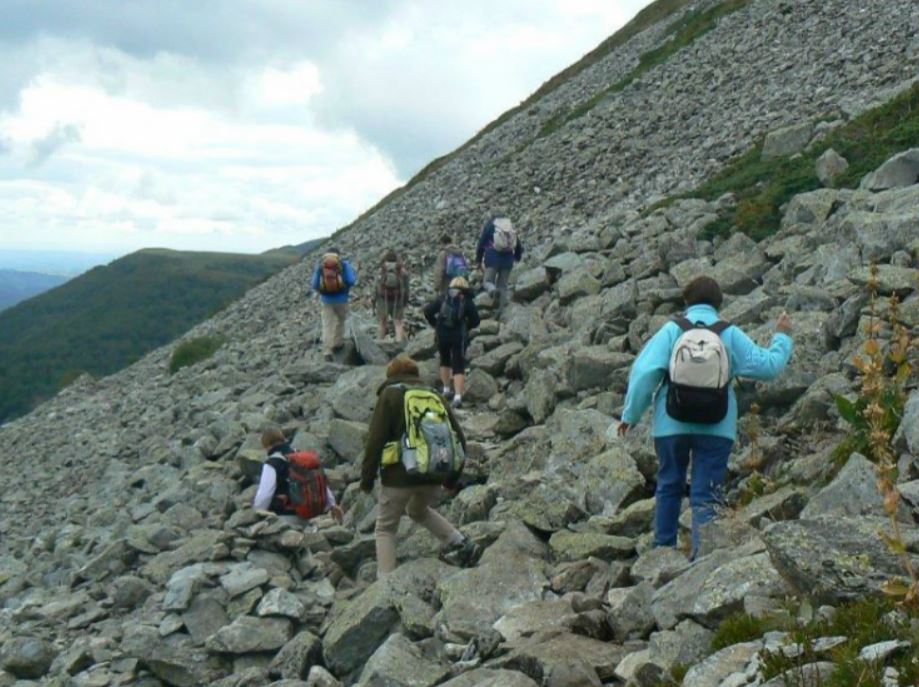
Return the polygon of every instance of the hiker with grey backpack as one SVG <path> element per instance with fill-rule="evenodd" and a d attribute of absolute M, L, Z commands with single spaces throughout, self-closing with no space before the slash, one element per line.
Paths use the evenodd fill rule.
<path fill-rule="evenodd" d="M 467 280 L 462 277 L 455 277 L 450 283 L 447 292 L 428 304 L 423 311 L 424 317 L 435 330 L 435 338 L 438 348 L 440 364 L 439 372 L 445 397 L 452 394 L 451 403 L 454 408 L 461 407 L 465 384 L 466 352 L 469 339 L 469 331 L 479 326 L 480 318 Z M 453 387 L 451 392 L 451 379 Z"/>
<path fill-rule="evenodd" d="M 505 308 L 508 302 L 508 288 L 509 278 L 514 265 L 522 259 L 523 249 L 517 230 L 508 217 L 497 216 L 489 219 L 483 228 L 476 249 L 476 268 L 481 271 L 484 265 L 483 283 L 486 292 L 490 293 L 496 302 L 499 312 Z"/>
<path fill-rule="evenodd" d="M 389 319 L 393 320 L 394 333 L 396 342 L 400 342 L 405 338 L 404 323 L 404 313 L 409 294 L 409 275 L 405 269 L 402 261 L 395 251 L 390 250 L 385 253 L 380 266 L 380 277 L 374 297 L 374 307 L 379 321 L 379 339 L 383 340 L 387 337 Z"/>
<path fill-rule="evenodd" d="M 476 561 L 481 549 L 431 507 L 445 491 L 455 495 L 465 460 L 466 440 L 459 422 L 440 394 L 421 381 L 417 362 L 401 355 L 387 366 L 387 378 L 378 390 L 378 395 L 365 446 L 360 486 L 364 493 L 371 494 L 378 474 L 381 482 L 375 531 L 378 578 L 395 570 L 397 563 L 395 539 L 403 513 L 427 529 L 443 543 L 442 557 L 449 563 L 465 566 Z"/>
<path fill-rule="evenodd" d="M 618 434 L 623 437 L 640 419 L 647 408 L 653 404 L 652 434 L 659 463 L 655 496 L 655 547 L 676 547 L 680 511 L 688 470 L 690 474 L 690 504 L 692 512 L 692 559 L 699 553 L 701 526 L 715 517 L 727 471 L 728 461 L 735 440 L 738 410 L 731 380 L 739 376 L 761 380 L 775 379 L 784 369 L 792 356 L 791 321 L 785 312 L 779 318 L 769 348 L 758 347 L 739 327 L 720 320 L 718 313 L 724 297 L 715 279 L 703 276 L 695 279 L 684 288 L 683 295 L 687 309 L 684 315 L 664 325 L 646 344 L 633 364 Z"/>

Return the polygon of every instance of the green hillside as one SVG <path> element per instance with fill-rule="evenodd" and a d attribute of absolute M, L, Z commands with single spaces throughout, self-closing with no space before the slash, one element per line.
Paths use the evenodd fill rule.
<path fill-rule="evenodd" d="M 245 291 L 295 261 L 297 256 L 180 252 L 158 249 L 141 250 L 102 267 L 97 267 L 63 285 L 0 313 L 0 422 L 22 414 L 57 391 L 84 370 L 96 376 L 113 373 L 142 357 L 146 352 L 167 343 L 242 295 Z"/>

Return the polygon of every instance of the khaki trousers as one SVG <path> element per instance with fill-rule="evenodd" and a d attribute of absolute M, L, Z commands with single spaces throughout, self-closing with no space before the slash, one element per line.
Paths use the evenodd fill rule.
<path fill-rule="evenodd" d="M 335 349 L 339 348 L 343 345 L 345 324 L 348 313 L 348 303 L 321 303 L 321 310 L 322 332 L 322 344 L 324 353 L 332 353 Z"/>
<path fill-rule="evenodd" d="M 429 506 L 441 493 L 441 485 L 431 485 L 407 487 L 387 487 L 381 485 L 375 532 L 378 576 L 382 576 L 396 569 L 396 549 L 395 540 L 401 518 L 404 512 L 414 521 L 424 527 L 442 542 L 460 539 L 462 535 L 442 516 Z"/>

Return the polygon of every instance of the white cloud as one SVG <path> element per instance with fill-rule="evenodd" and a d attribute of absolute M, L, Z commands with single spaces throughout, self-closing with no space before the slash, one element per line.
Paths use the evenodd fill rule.
<path fill-rule="evenodd" d="M 0 32 L 0 246 L 129 251 L 143 246 L 256 251 L 325 235 L 352 219 L 434 157 L 450 150 L 611 33 L 646 2 L 639 0 L 548 0 L 448 3 L 396 0 L 371 3 L 335 0 L 240 0 L 215 11 L 181 0 L 124 4 L 116 11 L 104 0 L 7 0 Z"/>

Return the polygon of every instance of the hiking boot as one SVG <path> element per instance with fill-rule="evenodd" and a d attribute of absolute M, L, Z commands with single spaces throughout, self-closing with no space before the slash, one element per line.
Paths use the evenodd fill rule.
<path fill-rule="evenodd" d="M 441 554 L 441 559 L 449 564 L 461 567 L 468 567 L 475 564 L 481 554 L 481 547 L 468 537 L 464 537 L 462 541 L 458 543 L 445 546 Z"/>

